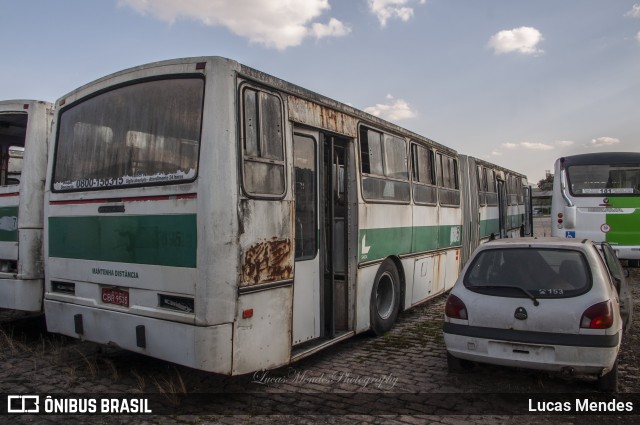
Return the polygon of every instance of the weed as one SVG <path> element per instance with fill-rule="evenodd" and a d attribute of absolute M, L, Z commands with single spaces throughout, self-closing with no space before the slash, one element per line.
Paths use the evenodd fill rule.
<path fill-rule="evenodd" d="M 119 373 L 117 368 L 113 361 L 105 357 L 101 358 L 101 359 L 108 367 L 111 372 L 111 378 L 114 382 L 119 380 Z"/>
<path fill-rule="evenodd" d="M 176 406 L 180 404 L 180 396 L 187 393 L 186 387 L 182 378 L 178 370 L 174 368 L 175 374 L 174 378 L 161 377 L 160 380 L 153 378 L 155 384 L 158 390 L 171 405 Z"/>
<path fill-rule="evenodd" d="M 91 360 L 81 352 L 78 349 L 74 349 L 82 358 L 87 367 L 87 369 L 91 378 L 96 378 L 97 374 L 97 367 L 95 358 Z"/>
<path fill-rule="evenodd" d="M 144 393 L 146 388 L 146 383 L 144 377 L 140 375 L 137 371 L 133 370 L 132 375 L 136 378 L 137 386 L 138 390 L 142 393 Z"/>

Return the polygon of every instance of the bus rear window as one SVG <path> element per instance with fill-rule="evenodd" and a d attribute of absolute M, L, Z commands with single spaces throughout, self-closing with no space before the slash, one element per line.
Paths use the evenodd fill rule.
<path fill-rule="evenodd" d="M 70 191 L 100 189 L 133 185 L 137 186 L 184 182 L 194 180 L 197 174 L 204 90 L 204 81 L 200 78 L 174 78 L 141 82 L 113 89 L 77 103 L 62 111 L 60 116 L 53 176 L 53 191 Z"/>
<path fill-rule="evenodd" d="M 636 195 L 640 194 L 640 164 L 601 164 L 599 165 L 574 165 L 568 167 L 568 180 L 572 195 L 581 196 L 624 195 Z"/>

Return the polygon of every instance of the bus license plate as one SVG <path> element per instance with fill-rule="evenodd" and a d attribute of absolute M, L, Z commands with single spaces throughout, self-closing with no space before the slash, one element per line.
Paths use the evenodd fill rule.
<path fill-rule="evenodd" d="M 128 291 L 115 288 L 102 288 L 102 299 L 103 303 L 112 304 L 127 307 L 129 307 L 129 295 Z"/>

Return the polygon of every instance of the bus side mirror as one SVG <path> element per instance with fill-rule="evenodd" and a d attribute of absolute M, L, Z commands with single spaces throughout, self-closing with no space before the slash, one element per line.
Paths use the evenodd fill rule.
<path fill-rule="evenodd" d="M 575 228 L 576 223 L 576 219 L 577 207 L 575 206 L 566 206 L 564 207 L 563 222 L 564 228 Z"/>

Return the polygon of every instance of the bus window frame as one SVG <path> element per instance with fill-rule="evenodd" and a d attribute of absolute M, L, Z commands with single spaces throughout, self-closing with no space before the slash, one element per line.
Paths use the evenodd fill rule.
<path fill-rule="evenodd" d="M 375 126 L 365 123 L 358 123 L 358 149 L 360 180 L 360 186 L 362 198 L 366 203 L 373 203 L 396 204 L 407 205 L 411 204 L 413 200 L 412 193 L 412 188 L 410 164 L 410 154 L 408 151 L 410 143 L 406 138 L 397 134 L 387 131 L 382 130 Z M 363 168 L 362 154 L 363 145 L 361 136 L 363 129 L 381 134 L 381 162 L 383 174 L 386 172 L 385 157 L 385 135 L 402 140 L 405 145 L 405 162 L 407 174 L 407 180 L 373 173 L 364 173 Z M 364 183 L 365 178 L 402 183 L 406 183 L 408 188 L 408 195 L 407 200 L 373 198 L 365 196 Z"/>
<path fill-rule="evenodd" d="M 286 126 L 286 111 L 285 102 L 280 92 L 260 84 L 250 81 L 244 80 L 239 82 L 237 90 L 238 138 L 238 169 L 240 173 L 240 185 L 242 192 L 246 197 L 256 199 L 281 200 L 285 198 L 288 192 L 289 179 L 288 178 L 288 165 L 287 138 L 288 130 Z M 282 145 L 282 161 L 260 156 L 252 156 L 246 154 L 245 143 L 245 108 L 244 91 L 247 89 L 252 89 L 258 93 L 262 92 L 274 96 L 279 100 L 282 135 L 281 141 Z M 246 184 L 245 163 L 247 159 L 252 162 L 278 165 L 283 168 L 283 192 L 279 194 L 273 194 L 249 191 Z M 261 117 L 260 112 L 258 116 Z"/>
<path fill-rule="evenodd" d="M 446 153 L 437 151 L 435 155 L 436 159 L 436 165 L 437 169 L 436 174 L 436 181 L 438 185 L 438 202 L 441 207 L 450 208 L 461 208 L 462 204 L 462 194 L 460 188 L 459 167 L 458 158 L 450 155 Z M 451 193 L 452 192 L 457 192 L 458 203 L 448 203 L 442 202 L 441 192 Z M 443 162 L 446 158 L 448 164 L 446 168 L 449 172 L 448 178 L 445 180 Z M 453 181 L 454 187 L 450 187 L 444 183 L 451 182 L 451 178 L 453 175 Z M 453 166 L 453 172 L 451 172 L 451 166 Z"/>
<path fill-rule="evenodd" d="M 432 148 L 418 143 L 414 141 L 410 141 L 410 148 L 411 178 L 412 189 L 411 191 L 414 204 L 418 205 L 433 206 L 437 206 L 438 202 L 438 187 L 436 183 L 436 159 L 435 161 L 436 154 Z M 432 183 L 421 182 L 418 178 L 420 174 L 416 175 L 418 167 L 418 156 L 416 156 L 416 150 L 423 149 L 427 152 L 430 163 L 430 176 Z M 425 202 L 416 200 L 415 193 L 415 184 L 419 187 L 425 187 L 435 191 L 435 202 Z"/>
<path fill-rule="evenodd" d="M 180 185 L 193 183 L 198 179 L 200 171 L 200 164 L 202 144 L 202 135 L 205 118 L 204 112 L 207 94 L 207 78 L 201 73 L 176 73 L 171 74 L 140 78 L 133 79 L 98 90 L 80 98 L 66 105 L 55 113 L 56 129 L 56 133 L 53 139 L 54 147 L 54 151 L 52 157 L 50 187 L 51 193 L 66 193 L 89 192 L 108 190 L 123 190 L 147 187 L 156 187 Z M 60 123 L 60 119 L 64 112 L 86 101 L 106 93 L 126 87 L 149 82 L 175 80 L 178 79 L 198 79 L 202 81 L 202 102 L 200 110 L 201 114 L 195 176 L 190 179 L 169 181 L 149 182 L 136 184 L 104 186 L 100 187 L 89 187 L 59 190 L 55 188 L 55 183 L 54 178 L 56 175 L 57 161 L 59 150 L 59 140 L 61 128 Z"/>

